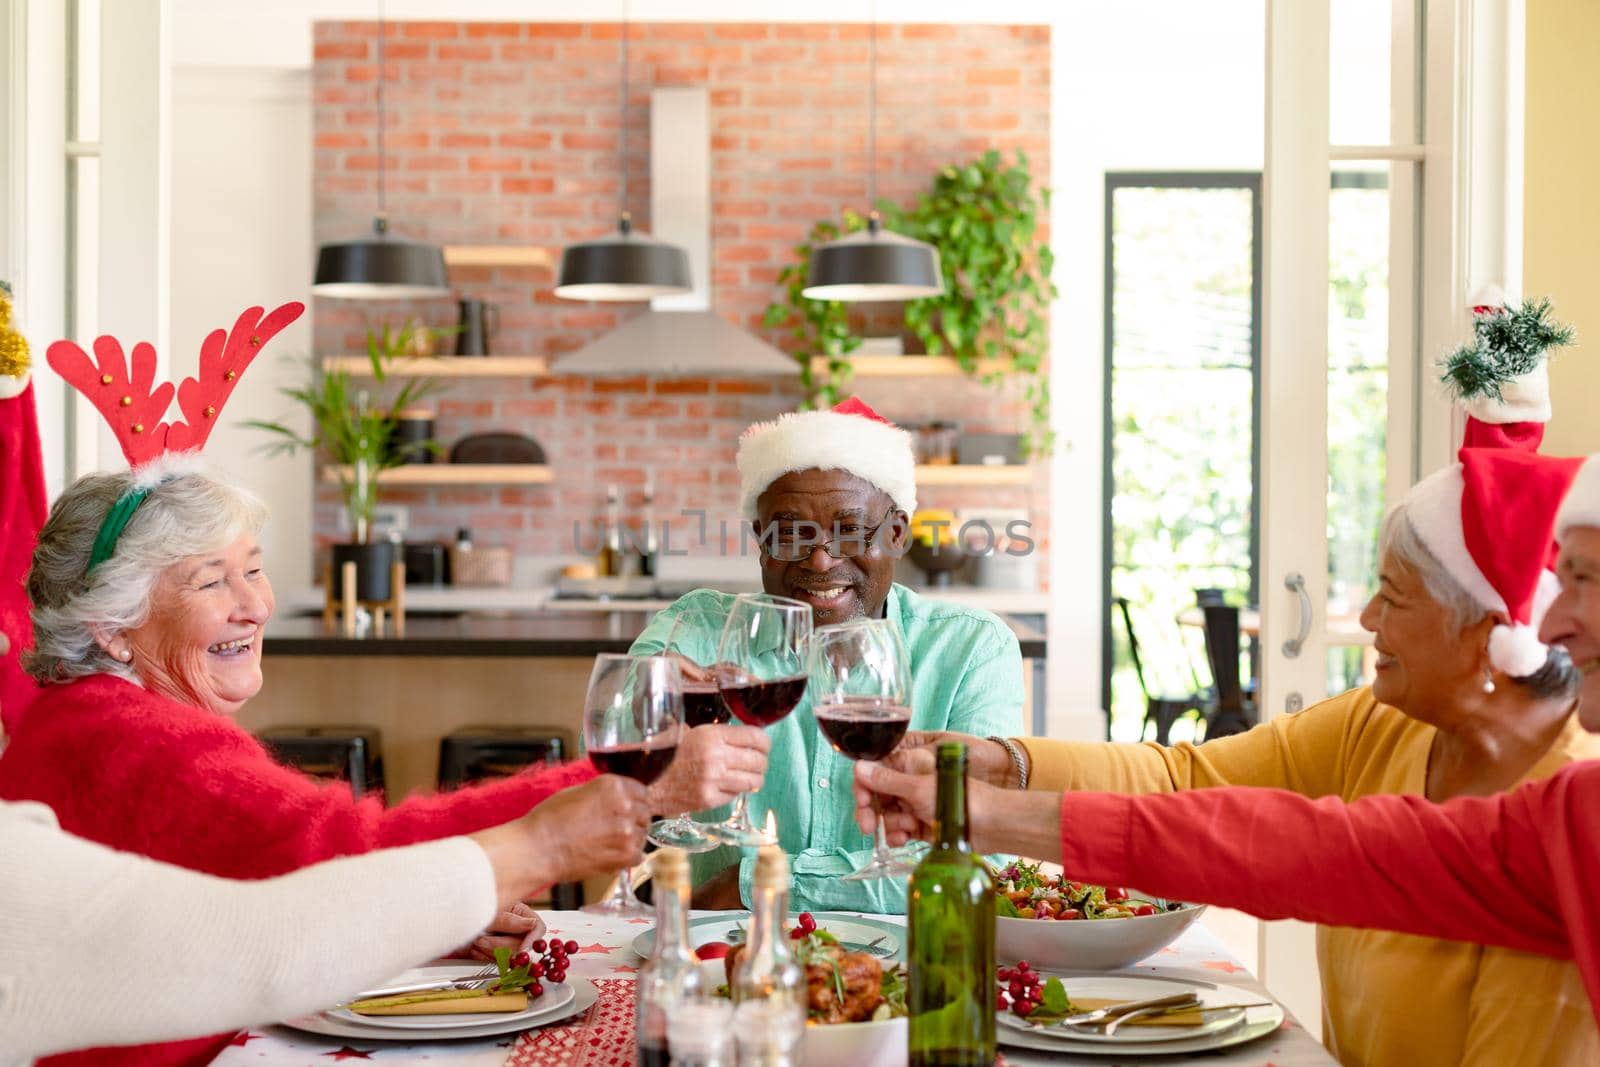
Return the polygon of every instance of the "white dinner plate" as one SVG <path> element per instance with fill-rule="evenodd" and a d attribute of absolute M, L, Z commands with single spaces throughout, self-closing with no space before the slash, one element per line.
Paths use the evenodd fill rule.
<path fill-rule="evenodd" d="M 887 921 L 838 913 L 819 912 L 813 914 L 819 928 L 825 928 L 835 935 L 847 950 L 861 950 L 883 960 L 897 958 L 903 943 L 904 926 Z M 748 930 L 751 913 L 742 911 L 724 913 L 694 918 L 688 924 L 691 949 L 715 941 L 731 941 L 730 932 L 742 928 Z M 631 946 L 634 952 L 647 960 L 654 950 L 655 931 L 653 926 L 634 938 Z M 867 950 L 866 945 L 881 937 L 881 941 L 873 948 Z"/>
<path fill-rule="evenodd" d="M 1108 1038 L 1102 1033 L 1058 1026 L 1035 1026 L 1009 1012 L 998 1016 L 997 1037 L 1000 1043 L 1025 1048 L 1079 1054 L 1124 1055 L 1167 1055 L 1223 1048 L 1258 1039 L 1277 1030 L 1286 1018 L 1281 1008 L 1275 1005 L 1245 1009 L 1242 1019 L 1236 1012 L 1200 1028 L 1167 1031 L 1129 1025 Z M 1061 976 L 1069 997 L 1132 1000 L 1149 999 L 1172 994 L 1176 986 L 1194 991 L 1204 1006 L 1258 1002 L 1259 995 L 1245 989 L 1155 977 L 1108 975 L 1086 976 Z"/>
<path fill-rule="evenodd" d="M 283 1025 L 322 1036 L 393 1041 L 424 1041 L 498 1036 L 547 1025 L 567 1019 L 586 1011 L 598 998 L 597 990 L 588 979 L 571 978 L 566 982 L 552 985 L 568 990 L 567 994 L 554 994 L 564 999 L 551 1001 L 552 984 L 545 984 L 546 994 L 527 1011 L 514 1013 L 487 1013 L 449 1017 L 439 1016 L 363 1017 L 337 1009 L 284 1021 Z M 384 985 L 407 984 L 436 977 L 452 977 L 450 966 L 417 968 Z M 419 1019 L 444 1024 L 425 1028 L 390 1025 L 396 1021 L 408 1022 Z"/>
<path fill-rule="evenodd" d="M 543 993 L 539 998 L 530 1000 L 527 1008 L 519 1012 L 496 1012 L 400 1016 L 372 1016 L 360 1014 L 346 1007 L 331 1008 L 322 1014 L 347 1023 L 368 1027 L 408 1031 L 473 1028 L 501 1023 L 520 1023 L 524 1026 L 539 1025 L 546 1016 L 555 1016 L 575 998 L 572 982 L 552 983 L 542 983 Z"/>

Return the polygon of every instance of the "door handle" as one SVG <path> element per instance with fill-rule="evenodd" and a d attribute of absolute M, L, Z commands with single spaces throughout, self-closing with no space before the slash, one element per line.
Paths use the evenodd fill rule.
<path fill-rule="evenodd" d="M 1284 584 L 1288 590 L 1297 594 L 1300 608 L 1300 620 L 1297 635 L 1283 643 L 1282 650 L 1285 657 L 1296 658 L 1300 655 L 1310 635 L 1313 622 L 1313 605 L 1307 589 L 1305 580 L 1300 573 L 1294 572 L 1286 576 Z"/>

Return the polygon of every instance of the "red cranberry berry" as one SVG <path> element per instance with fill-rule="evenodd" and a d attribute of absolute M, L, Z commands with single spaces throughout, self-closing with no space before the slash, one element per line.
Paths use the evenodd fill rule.
<path fill-rule="evenodd" d="M 543 939 L 536 939 L 529 944 L 532 951 L 538 953 L 542 953 L 546 952 L 548 947 L 547 942 Z"/>
<path fill-rule="evenodd" d="M 577 940 L 569 940 L 565 943 L 564 947 L 567 954 L 575 953 L 579 950 L 579 946 Z"/>
<path fill-rule="evenodd" d="M 531 956 L 526 952 L 519 952 L 510 957 L 509 963 L 510 967 L 515 968 L 528 967 L 531 963 Z"/>

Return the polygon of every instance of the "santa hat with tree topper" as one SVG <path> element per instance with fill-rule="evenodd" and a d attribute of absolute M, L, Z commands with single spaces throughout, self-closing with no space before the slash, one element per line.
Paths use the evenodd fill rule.
<path fill-rule="evenodd" d="M 0 659 L 0 710 L 20 707 L 30 701 L 36 686 L 19 665 L 21 654 L 32 645 L 31 609 L 24 584 L 38 533 L 47 515 L 47 501 L 28 343 L 12 321 L 11 289 L 0 281 L 0 633 L 6 633 L 11 648 Z"/>
<path fill-rule="evenodd" d="M 753 424 L 741 436 L 737 459 L 741 485 L 741 516 L 752 521 L 758 518 L 757 500 L 773 482 L 786 474 L 809 469 L 838 469 L 857 476 L 886 492 L 896 508 L 910 516 L 916 509 L 915 455 L 910 434 L 877 413 L 857 396 L 851 396 L 831 409 L 784 414 L 773 421 Z"/>
<path fill-rule="evenodd" d="M 1490 634 L 1488 652 L 1491 666 L 1515 678 L 1538 672 L 1549 654 L 1536 631 L 1554 592 L 1553 555 L 1556 515 L 1581 461 L 1537 454 L 1551 409 L 1546 364 L 1550 347 L 1572 343 L 1572 329 L 1550 321 L 1548 299 L 1507 308 L 1497 291 L 1474 299 L 1474 344 L 1460 348 L 1445 360 L 1442 378 L 1469 415 L 1457 463 L 1422 480 L 1406 497 L 1407 518 L 1427 548 L 1482 608 L 1506 617 Z"/>
<path fill-rule="evenodd" d="M 100 527 L 89 562 L 90 571 L 114 554 L 118 539 L 153 487 L 195 465 L 192 460 L 203 447 L 243 373 L 271 339 L 304 313 L 304 304 L 291 301 L 266 314 L 261 306 L 244 309 L 230 330 L 216 329 L 202 342 L 197 376 L 184 379 L 180 385 L 155 381 L 156 351 L 147 341 L 136 344 L 128 358 L 116 337 L 102 336 L 94 342 L 94 359 L 73 341 L 59 340 L 47 349 L 47 363 L 90 401 L 110 426 L 135 475 L 133 488 L 113 505 Z M 175 393 L 184 421 L 169 422 L 164 419 Z"/>

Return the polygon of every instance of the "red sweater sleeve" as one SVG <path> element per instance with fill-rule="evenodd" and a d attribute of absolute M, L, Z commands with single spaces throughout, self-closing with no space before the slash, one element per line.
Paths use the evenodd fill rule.
<path fill-rule="evenodd" d="M 229 719 L 175 703 L 114 679 L 93 679 L 81 684 L 77 702 L 50 700 L 34 704 L 0 763 L 0 794 L 10 799 L 36 799 L 53 806 L 64 829 L 110 846 L 223 877 L 263 879 L 330 858 L 476 831 L 520 816 L 557 791 L 592 779 L 597 773 L 588 760 L 528 771 L 505 780 L 438 795 L 413 797 L 387 810 L 377 798 L 354 799 L 347 786 L 320 782 L 276 762 L 260 743 Z"/>
<path fill-rule="evenodd" d="M 1074 877 L 1093 882 L 1127 884 L 1160 896 L 1237 908 L 1268 919 L 1293 918 L 1332 925 L 1374 927 L 1419 935 L 1485 943 L 1560 957 L 1600 951 L 1578 942 L 1574 920 L 1592 930 L 1581 888 L 1600 874 L 1600 763 L 1576 765 L 1556 777 L 1491 798 L 1460 798 L 1439 806 L 1417 796 L 1375 795 L 1350 803 L 1275 790 L 1238 788 L 1208 789 L 1142 797 L 1082 793 L 1064 794 L 1061 812 L 1063 863 Z"/>

